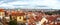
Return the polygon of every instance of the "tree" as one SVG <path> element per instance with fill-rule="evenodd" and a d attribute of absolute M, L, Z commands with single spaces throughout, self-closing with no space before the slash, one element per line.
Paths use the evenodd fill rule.
<path fill-rule="evenodd" d="M 45 12 L 45 14 L 52 15 L 52 12 Z"/>
<path fill-rule="evenodd" d="M 11 20 L 9 23 L 9 25 L 17 25 L 17 21 L 15 20 Z"/>

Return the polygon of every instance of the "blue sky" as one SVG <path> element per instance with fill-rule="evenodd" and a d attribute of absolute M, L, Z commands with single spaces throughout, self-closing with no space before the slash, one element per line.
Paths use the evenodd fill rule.
<path fill-rule="evenodd" d="M 0 7 L 9 8 L 27 8 L 32 9 L 32 8 L 45 9 L 45 8 L 48 9 L 52 9 L 50 8 L 55 9 L 60 9 L 60 0 L 0 0 Z"/>

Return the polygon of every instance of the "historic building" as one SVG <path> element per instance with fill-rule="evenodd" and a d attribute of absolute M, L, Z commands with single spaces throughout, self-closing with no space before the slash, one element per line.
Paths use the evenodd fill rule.
<path fill-rule="evenodd" d="M 4 9 L 0 9 L 0 18 L 2 19 L 5 15 L 5 10 Z"/>

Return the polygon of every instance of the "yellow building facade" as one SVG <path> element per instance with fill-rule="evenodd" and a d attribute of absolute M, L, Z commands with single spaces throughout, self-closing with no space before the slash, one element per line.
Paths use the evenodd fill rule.
<path fill-rule="evenodd" d="M 1 20 L 5 15 L 5 13 L 4 9 L 0 9 L 0 16 Z"/>

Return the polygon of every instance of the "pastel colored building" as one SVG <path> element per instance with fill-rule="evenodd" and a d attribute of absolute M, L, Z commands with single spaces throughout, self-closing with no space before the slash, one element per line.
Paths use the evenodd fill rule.
<path fill-rule="evenodd" d="M 0 9 L 0 18 L 2 19 L 5 15 L 5 10 L 4 9 Z"/>

